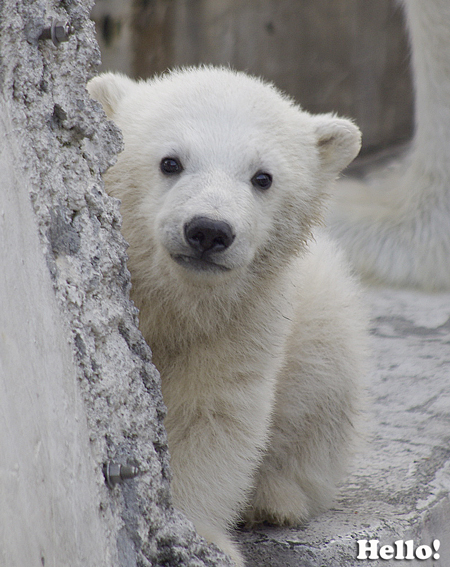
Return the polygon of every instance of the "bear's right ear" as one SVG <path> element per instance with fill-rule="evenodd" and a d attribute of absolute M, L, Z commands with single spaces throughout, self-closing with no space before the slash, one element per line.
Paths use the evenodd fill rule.
<path fill-rule="evenodd" d="M 129 91 L 135 83 L 133 80 L 122 74 L 110 73 L 104 73 L 92 79 L 87 85 L 87 90 L 94 99 L 101 103 L 109 119 L 112 118 L 116 111 L 119 102 Z"/>
<path fill-rule="evenodd" d="M 339 118 L 332 114 L 324 114 L 313 116 L 315 127 L 316 141 L 322 165 L 324 171 L 335 178 L 358 154 L 361 147 L 361 133 L 357 126 L 350 120 L 343 118 Z"/>

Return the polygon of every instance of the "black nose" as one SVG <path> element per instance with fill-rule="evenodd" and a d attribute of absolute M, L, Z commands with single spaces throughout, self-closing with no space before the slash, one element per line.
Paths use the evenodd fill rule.
<path fill-rule="evenodd" d="M 231 226 L 227 223 L 223 221 L 214 220 L 207 217 L 195 217 L 185 225 L 184 230 L 186 240 L 193 249 L 202 253 L 207 252 L 221 252 L 230 246 L 234 239 L 234 237 Z"/>

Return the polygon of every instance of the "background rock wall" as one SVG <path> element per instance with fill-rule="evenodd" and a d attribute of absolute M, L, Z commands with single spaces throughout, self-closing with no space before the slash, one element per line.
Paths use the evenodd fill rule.
<path fill-rule="evenodd" d="M 279 0 L 97 0 L 92 13 L 102 53 L 102 69 L 121 71 L 131 76 L 146 78 L 169 67 L 205 63 L 228 65 L 269 79 L 292 96 L 311 113 L 334 112 L 354 118 L 363 132 L 363 153 L 405 141 L 412 133 L 413 101 L 406 34 L 400 3 L 394 0 Z"/>
<path fill-rule="evenodd" d="M 85 91 L 86 81 L 94 74 L 99 58 L 88 1 L 4 0 L 0 5 L 0 78 L 1 86 L 0 155 L 2 170 L 0 201 L 1 306 L 0 361 L 0 564 L 12 567 L 55 565 L 90 566 L 229 565 L 225 558 L 202 542 L 188 522 L 171 508 L 169 463 L 163 420 L 165 410 L 160 393 L 159 375 L 151 363 L 151 353 L 138 331 L 136 310 L 128 298 L 130 282 L 126 264 L 126 246 L 121 236 L 118 203 L 105 195 L 101 176 L 122 146 L 120 135 Z M 140 476 L 110 489 L 104 482 L 102 467 L 107 460 L 139 466 Z M 68 41 L 55 46 L 50 39 L 38 39 L 53 19 L 67 20 L 72 28 Z"/>

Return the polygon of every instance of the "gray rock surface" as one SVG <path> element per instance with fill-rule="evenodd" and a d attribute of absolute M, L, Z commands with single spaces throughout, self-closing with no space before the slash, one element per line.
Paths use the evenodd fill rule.
<path fill-rule="evenodd" d="M 450 294 L 428 295 L 420 292 L 400 290 L 374 289 L 366 291 L 372 317 L 371 330 L 372 365 L 368 386 L 370 396 L 367 418 L 367 441 L 356 461 L 333 509 L 313 520 L 301 529 L 278 529 L 267 526 L 239 534 L 247 552 L 249 567 L 265 565 L 285 567 L 310 567 L 314 566 L 349 567 L 359 565 L 423 565 L 450 566 Z M 358 559 L 358 540 L 379 540 L 378 553 L 383 545 L 393 546 L 396 541 L 414 541 L 412 558 L 408 559 L 404 546 L 404 559 Z M 424 560 L 414 555 L 422 544 L 428 546 L 433 553 L 430 559 Z M 440 543 L 437 561 L 433 541 L 437 539 Z"/>
<path fill-rule="evenodd" d="M 205 1 L 179 0 L 154 0 L 143 2 L 132 0 L 97 0 L 92 15 L 97 27 L 102 54 L 102 71 L 121 71 L 133 77 L 147 77 L 171 67 L 204 63 L 228 65 L 266 78 L 295 98 L 307 110 L 313 113 L 335 112 L 355 119 L 363 133 L 363 149 L 381 147 L 410 138 L 412 131 L 413 100 L 408 64 L 408 48 L 402 14 L 397 0 L 340 0 L 333 2 L 326 0 L 303 1 L 295 0 L 209 0 Z"/>
<path fill-rule="evenodd" d="M 0 139 L 9 143 L 0 145 L 1 196 L 0 201 L 0 466 L 0 566 L 41 567 L 45 564 L 68 565 L 75 567 L 100 567 L 118 563 L 110 556 L 115 553 L 108 543 L 106 528 L 98 513 L 98 491 L 95 485 L 95 474 L 90 457 L 89 437 L 84 406 L 77 380 L 72 350 L 68 341 L 70 332 L 61 315 L 52 287 L 48 269 L 43 256 L 29 196 L 29 185 L 22 171 L 14 166 L 23 158 L 11 134 L 13 129 L 6 116 L 0 116 Z"/>
<path fill-rule="evenodd" d="M 113 565 L 131 566 L 187 565 L 195 567 L 230 564 L 221 554 L 206 545 L 171 504 L 169 459 L 163 422 L 164 411 L 158 374 L 151 362 L 151 353 L 138 331 L 136 310 L 128 298 L 130 280 L 126 265 L 126 246 L 121 236 L 118 204 L 104 193 L 101 175 L 121 148 L 121 137 L 84 89 L 100 58 L 89 16 L 91 2 L 67 0 L 61 2 L 5 0 L 0 4 L 1 159 L 3 164 L 0 215 L 2 267 L 2 302 L 0 335 L 2 407 L 6 409 L 1 421 L 0 479 L 8 479 L 9 485 L 2 482 L 0 512 L 0 563 L 9 567 L 29 565 Z M 101 467 L 107 460 L 139 466 L 140 476 L 110 490 L 105 484 Z M 69 21 L 73 29 L 68 41 L 57 46 L 38 37 L 53 18 Z M 26 192 L 31 198 L 34 215 L 27 209 Z M 44 257 L 49 272 L 42 272 Z M 47 293 L 52 286 L 57 300 Z"/>

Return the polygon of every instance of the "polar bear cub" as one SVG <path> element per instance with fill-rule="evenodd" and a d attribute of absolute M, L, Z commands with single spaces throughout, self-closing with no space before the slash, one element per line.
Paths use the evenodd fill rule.
<path fill-rule="evenodd" d="M 252 77 L 228 69 L 204 67 L 179 70 L 148 81 L 135 82 L 121 75 L 105 74 L 90 81 L 89 90 L 124 134 L 124 150 L 104 177 L 108 192 L 121 200 L 124 236 L 129 243 L 129 266 L 132 276 L 132 297 L 140 311 L 140 328 L 152 349 L 154 362 L 161 374 L 163 396 L 168 409 L 166 423 L 173 476 L 173 502 L 192 520 L 200 534 L 230 555 L 239 567 L 245 563 L 228 530 L 238 520 L 296 524 L 329 505 L 352 448 L 359 406 L 364 355 L 364 320 L 358 305 L 358 291 L 337 248 L 318 231 L 329 186 L 360 149 L 360 132 L 352 122 L 329 115 L 313 116 L 303 111 L 274 87 Z"/>

